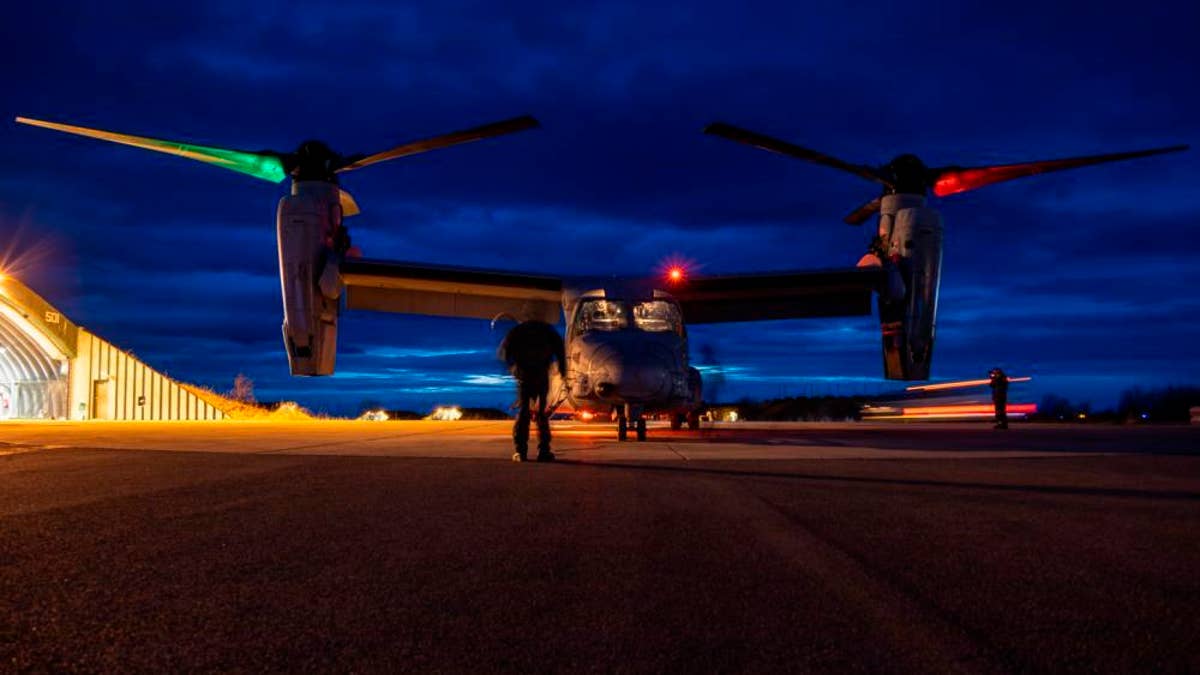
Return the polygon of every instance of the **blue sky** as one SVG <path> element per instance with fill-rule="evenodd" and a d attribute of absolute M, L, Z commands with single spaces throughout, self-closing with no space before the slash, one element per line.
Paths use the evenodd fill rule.
<path fill-rule="evenodd" d="M 350 221 L 352 236 L 369 257 L 550 272 L 648 274 L 669 255 L 694 260 L 700 272 L 764 271 L 853 265 L 865 247 L 871 230 L 846 227 L 840 217 L 874 193 L 871 183 L 702 135 L 704 124 L 721 119 L 863 163 L 879 164 L 902 152 L 917 152 L 929 165 L 998 163 L 1187 143 L 1200 139 L 1194 34 L 1200 10 L 1188 3 L 971 3 L 849 3 L 817 8 L 798 3 L 488 3 L 110 3 L 22 3 L 0 27 L 3 112 L 226 147 L 290 149 L 313 136 L 344 152 L 373 152 L 406 140 L 527 113 L 540 118 L 543 129 L 380 165 L 345 177 L 364 214 Z M 448 402 L 502 406 L 510 400 L 487 322 L 344 313 L 337 376 L 320 380 L 290 378 L 281 344 L 273 223 L 275 202 L 285 189 L 192 162 L 7 123 L 0 124 L 0 240 L 16 273 L 77 321 L 176 377 L 227 390 L 238 371 L 252 376 L 263 399 L 288 398 L 318 409 L 352 413 L 364 400 L 417 409 Z M 946 248 L 934 372 L 940 380 L 979 376 L 994 364 L 1035 377 L 1029 396 L 1052 391 L 1105 406 L 1127 386 L 1199 382 L 1200 272 L 1193 250 L 1200 231 L 1200 152 L 1196 151 L 1021 180 L 937 201 L 946 221 Z M 857 319 L 692 327 L 693 352 L 704 346 L 727 372 L 721 398 L 883 391 L 877 321 Z"/>

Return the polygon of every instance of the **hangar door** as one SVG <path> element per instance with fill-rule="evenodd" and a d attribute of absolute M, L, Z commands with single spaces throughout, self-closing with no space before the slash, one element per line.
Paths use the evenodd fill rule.
<path fill-rule="evenodd" d="M 10 311 L 0 312 L 0 419 L 59 419 L 67 417 L 67 388 L 68 362 L 64 355 L 56 353 L 52 344 L 32 334 L 28 324 Z"/>

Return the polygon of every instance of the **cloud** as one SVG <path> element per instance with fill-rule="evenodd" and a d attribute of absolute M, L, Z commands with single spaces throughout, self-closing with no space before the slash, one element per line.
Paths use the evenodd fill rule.
<path fill-rule="evenodd" d="M 321 138 L 348 153 L 380 150 L 400 142 L 528 112 L 543 120 L 539 130 L 408 158 L 343 176 L 365 212 L 349 222 L 355 241 L 376 257 L 565 274 L 645 274 L 671 254 L 695 260 L 701 273 L 852 265 L 872 232 L 841 226 L 840 217 L 877 190 L 857 177 L 701 135 L 702 125 L 720 118 L 861 163 L 879 164 L 902 152 L 918 152 L 930 165 L 995 163 L 1193 142 L 1200 131 L 1200 93 L 1187 86 L 1196 6 L 1124 8 L 1020 2 L 1003 5 L 803 5 L 768 2 L 737 10 L 701 3 L 686 8 L 642 3 L 488 3 L 292 2 L 163 4 L 134 0 L 121 8 L 28 4 L 13 8 L 0 33 L 11 57 L 0 64 L 15 113 L 228 148 L 289 150 L 306 138 Z M 341 324 L 338 377 L 325 380 L 292 380 L 280 344 L 274 206 L 287 189 L 197 163 L 11 124 L 0 130 L 0 235 L 11 239 L 10 222 L 28 221 L 43 253 L 27 278 L 74 319 L 184 378 L 224 385 L 239 371 L 251 371 L 263 390 L 319 406 L 353 408 L 363 397 L 425 405 L 443 396 L 507 405 L 487 322 L 345 313 Z M 946 220 L 946 248 L 935 372 L 949 376 L 979 371 L 981 361 L 1002 358 L 1079 378 L 1098 364 L 1158 383 L 1189 361 L 1198 332 L 1188 291 L 1200 278 L 1191 248 L 1200 207 L 1191 186 L 1200 174 L 1200 156 L 1192 152 L 1028 179 L 938 201 Z M 712 344 L 732 373 L 730 391 L 758 396 L 801 391 L 838 376 L 865 382 L 880 376 L 876 320 L 863 319 L 692 327 L 692 344 Z M 1109 392 L 1124 375 L 1114 375 L 1095 388 Z"/>

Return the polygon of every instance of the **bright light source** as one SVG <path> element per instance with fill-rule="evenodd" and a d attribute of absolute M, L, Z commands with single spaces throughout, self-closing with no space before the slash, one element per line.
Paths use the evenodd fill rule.
<path fill-rule="evenodd" d="M 665 283 L 671 285 L 683 284 L 687 282 L 690 274 L 701 268 L 696 262 L 679 254 L 672 254 L 661 259 L 655 267 L 655 275 Z"/>
<path fill-rule="evenodd" d="M 594 413 L 588 410 L 580 411 L 580 418 L 584 421 L 591 421 L 594 417 Z"/>
<path fill-rule="evenodd" d="M 427 419 L 442 421 L 453 421 L 461 419 L 463 415 L 461 409 L 456 406 L 438 406 Z"/>

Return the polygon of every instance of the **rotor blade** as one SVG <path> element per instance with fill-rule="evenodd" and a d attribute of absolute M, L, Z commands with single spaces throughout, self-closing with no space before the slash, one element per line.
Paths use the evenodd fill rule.
<path fill-rule="evenodd" d="M 882 197 L 877 197 L 864 203 L 844 218 L 845 223 L 851 225 L 860 225 L 880 210 L 881 202 Z"/>
<path fill-rule="evenodd" d="M 361 213 L 360 209 L 352 195 L 344 189 L 339 188 L 339 201 L 342 211 L 342 216 L 345 218 L 351 217 Z"/>
<path fill-rule="evenodd" d="M 196 160 L 272 182 L 279 183 L 287 177 L 281 159 L 277 154 L 269 152 L 248 152 L 130 135 L 21 117 L 16 117 L 15 122 L 89 137 Z"/>
<path fill-rule="evenodd" d="M 537 120 L 531 116 L 523 116 L 474 128 L 407 143 L 386 151 L 363 157 L 356 158 L 352 157 L 353 161 L 337 169 L 338 172 L 348 171 L 385 161 L 442 148 L 533 128 L 540 126 Z"/>
<path fill-rule="evenodd" d="M 721 122 L 713 122 L 706 127 L 703 132 L 762 149 L 848 172 L 892 188 L 892 182 L 868 166 L 851 164 L 828 155 L 781 140 Z"/>
<path fill-rule="evenodd" d="M 938 198 L 972 190 L 996 183 L 1043 173 L 1077 168 L 1095 164 L 1138 158 L 1189 149 L 1186 144 L 1167 147 L 1129 152 L 1029 162 L 1017 164 L 967 168 L 957 167 L 947 167 L 931 170 L 933 192 Z"/>

